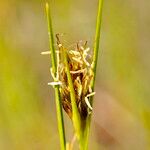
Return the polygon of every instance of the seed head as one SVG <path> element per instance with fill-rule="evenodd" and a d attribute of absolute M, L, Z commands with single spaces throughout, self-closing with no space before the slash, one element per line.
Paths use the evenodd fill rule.
<path fill-rule="evenodd" d="M 68 49 L 64 47 L 59 38 L 59 34 L 56 34 L 57 44 L 58 49 L 59 53 L 58 52 L 56 53 L 57 59 L 57 77 L 55 77 L 60 86 L 60 91 L 63 108 L 70 118 L 72 118 L 72 108 L 70 96 L 70 91 L 68 83 L 67 75 L 62 53 L 65 51 L 67 52 L 67 58 L 71 76 L 74 88 L 75 94 L 76 104 L 80 115 L 82 119 L 86 119 L 87 115 L 88 116 L 92 109 L 92 107 L 90 103 L 89 98 L 95 94 L 96 93 L 92 91 L 91 86 L 91 82 L 93 79 L 93 73 L 91 65 L 91 61 L 88 52 L 89 54 L 90 49 L 87 45 L 87 41 L 84 43 L 77 43 L 75 47 L 72 49 Z M 53 72 L 52 75 L 53 77 Z"/>

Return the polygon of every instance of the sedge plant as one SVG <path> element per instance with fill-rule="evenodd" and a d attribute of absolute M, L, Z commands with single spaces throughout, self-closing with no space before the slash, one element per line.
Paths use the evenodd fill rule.
<path fill-rule="evenodd" d="M 51 15 L 50 7 L 48 3 L 46 3 L 46 13 L 48 26 L 49 44 L 50 51 L 44 52 L 41 54 L 50 54 L 52 67 L 50 69 L 51 74 L 54 80 L 54 81 L 47 84 L 54 86 L 57 118 L 59 134 L 61 150 L 73 150 L 73 144 L 76 138 L 77 138 L 79 145 L 80 150 L 88 150 L 88 141 L 90 130 L 91 117 L 92 115 L 93 98 L 95 94 L 94 89 L 96 76 L 96 72 L 98 57 L 100 38 L 101 21 L 102 15 L 102 6 L 103 0 L 99 0 L 97 20 L 96 27 L 96 31 L 93 52 L 93 57 L 91 58 L 89 53 L 90 49 L 87 44 L 87 40 L 83 43 L 77 43 L 75 47 L 71 49 L 66 48 L 62 42 L 61 42 L 59 34 L 56 34 L 57 50 L 56 50 L 55 46 Z M 72 122 L 74 129 L 75 135 L 71 143 L 66 143 L 65 131 L 64 124 L 63 113 L 63 109 L 67 114 Z"/>

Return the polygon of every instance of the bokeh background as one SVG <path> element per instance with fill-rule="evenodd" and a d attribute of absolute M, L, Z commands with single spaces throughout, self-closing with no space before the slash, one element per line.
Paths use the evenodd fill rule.
<path fill-rule="evenodd" d="M 150 150 L 150 39 L 150 1 L 148 0 L 104 0 L 103 13 L 99 59 L 96 86 L 96 94 L 94 102 L 94 111 L 90 139 L 90 150 Z M 59 139 L 58 135 L 54 96 L 53 95 L 53 89 L 46 84 L 52 80 L 49 73 L 50 61 L 49 56 L 41 56 L 40 52 L 48 50 L 48 44 L 47 27 L 45 13 L 45 1 L 39 0 L 0 0 L 0 150 L 59 150 Z M 80 40 L 87 40 L 92 50 L 94 40 L 95 28 L 98 0 L 51 0 L 53 23 L 55 33 L 64 33 L 63 41 L 69 46 Z M 67 140 L 70 140 L 73 134 L 72 126 L 68 118 L 64 113 L 66 124 Z"/>

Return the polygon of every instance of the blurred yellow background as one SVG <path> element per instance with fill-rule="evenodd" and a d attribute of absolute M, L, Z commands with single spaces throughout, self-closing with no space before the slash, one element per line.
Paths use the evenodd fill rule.
<path fill-rule="evenodd" d="M 94 104 L 94 113 L 90 139 L 90 150 L 150 150 L 150 40 L 150 19 L 149 15 L 150 11 L 150 1 L 132 0 L 117 0 L 113 1 L 109 0 L 104 0 L 103 15 L 101 35 L 101 41 L 97 76 L 96 87 L 96 94 Z M 59 150 L 59 138 L 58 136 L 55 103 L 53 95 L 53 89 L 46 84 L 52 80 L 49 73 L 50 61 L 49 56 L 41 56 L 40 52 L 48 50 L 48 45 L 47 26 L 45 14 L 45 1 L 37 0 L 1 0 L 0 3 L 0 150 Z M 92 51 L 92 45 L 94 41 L 95 27 L 98 0 L 51 0 L 53 19 L 53 25 L 55 33 L 64 33 L 64 40 L 65 44 L 71 45 L 80 40 L 87 40 Z M 73 134 L 71 123 L 65 114 L 67 140 L 70 140 Z"/>

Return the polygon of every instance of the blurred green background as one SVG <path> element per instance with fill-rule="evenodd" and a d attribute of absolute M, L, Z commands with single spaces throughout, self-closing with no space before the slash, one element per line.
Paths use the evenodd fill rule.
<path fill-rule="evenodd" d="M 94 104 L 94 113 L 89 144 L 90 142 L 90 150 L 150 150 L 150 40 L 150 19 L 149 15 L 150 11 L 150 1 L 132 0 L 118 0 L 112 1 L 110 0 L 104 1 L 102 27 L 97 79 L 96 84 L 96 94 Z M 53 89 L 46 84 L 52 80 L 49 72 L 50 62 L 49 56 L 41 56 L 40 52 L 48 50 L 48 44 L 47 27 L 45 13 L 45 1 L 39 0 L 0 0 L 0 150 L 59 150 L 59 138 L 58 136 L 55 103 L 53 95 Z M 80 40 L 87 40 L 92 51 L 92 43 L 94 42 L 95 26 L 98 0 L 51 0 L 54 29 L 55 33 L 65 33 L 63 38 L 66 45 L 71 45 Z M 70 140 L 73 134 L 71 123 L 65 114 L 67 140 Z"/>

